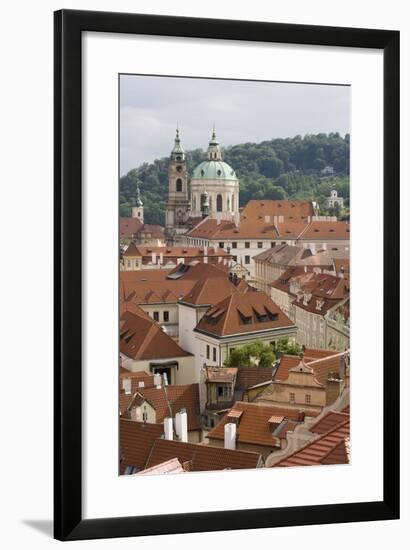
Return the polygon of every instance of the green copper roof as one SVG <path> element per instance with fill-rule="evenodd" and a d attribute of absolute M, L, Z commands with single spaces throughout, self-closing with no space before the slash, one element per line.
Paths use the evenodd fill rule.
<path fill-rule="evenodd" d="M 178 128 L 177 127 L 176 134 L 173 150 L 172 148 L 171 156 L 174 160 L 184 160 L 185 158 L 185 152 L 181 145 L 180 141 L 179 132 Z M 179 159 L 177 159 L 177 157 L 182 157 Z"/>
<path fill-rule="evenodd" d="M 226 163 L 222 161 L 218 161 L 208 160 L 201 163 L 196 167 L 193 173 L 192 180 L 237 180 L 236 174 L 232 168 Z"/>

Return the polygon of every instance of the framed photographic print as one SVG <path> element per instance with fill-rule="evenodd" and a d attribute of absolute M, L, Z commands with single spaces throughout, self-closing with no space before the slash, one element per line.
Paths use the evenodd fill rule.
<path fill-rule="evenodd" d="M 66 540 L 393 519 L 399 516 L 399 33 L 394 31 L 63 10 L 55 13 L 55 538 Z"/>

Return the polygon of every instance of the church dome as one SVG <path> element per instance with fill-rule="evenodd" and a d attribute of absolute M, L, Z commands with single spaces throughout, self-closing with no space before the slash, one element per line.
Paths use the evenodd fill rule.
<path fill-rule="evenodd" d="M 232 167 L 226 163 L 221 160 L 207 160 L 199 164 L 193 171 L 192 180 L 229 180 L 236 181 L 237 179 L 236 175 Z"/>

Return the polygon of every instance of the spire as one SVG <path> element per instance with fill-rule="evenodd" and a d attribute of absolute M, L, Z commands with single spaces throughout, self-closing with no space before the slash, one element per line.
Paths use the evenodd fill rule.
<path fill-rule="evenodd" d="M 215 124 L 213 124 L 213 128 L 211 140 L 210 140 L 208 148 L 207 153 L 208 160 L 214 160 L 221 161 L 222 159 L 222 155 L 220 147 L 216 137 L 215 126 Z"/>
<path fill-rule="evenodd" d="M 136 206 L 138 207 L 142 207 L 143 205 L 143 203 L 140 196 L 140 190 L 139 186 L 137 186 L 136 195 Z"/>
<path fill-rule="evenodd" d="M 184 161 L 185 159 L 185 152 L 182 147 L 180 141 L 179 128 L 177 123 L 176 132 L 176 133 L 174 141 L 174 146 L 172 150 L 171 155 L 172 160 L 180 161 Z"/>

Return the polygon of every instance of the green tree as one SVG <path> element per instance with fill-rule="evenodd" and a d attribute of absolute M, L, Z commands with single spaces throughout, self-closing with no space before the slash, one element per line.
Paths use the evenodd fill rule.
<path fill-rule="evenodd" d="M 256 341 L 245 345 L 232 351 L 225 362 L 225 366 L 230 367 L 271 367 L 276 358 L 275 354 L 271 346 L 260 341 Z"/>

